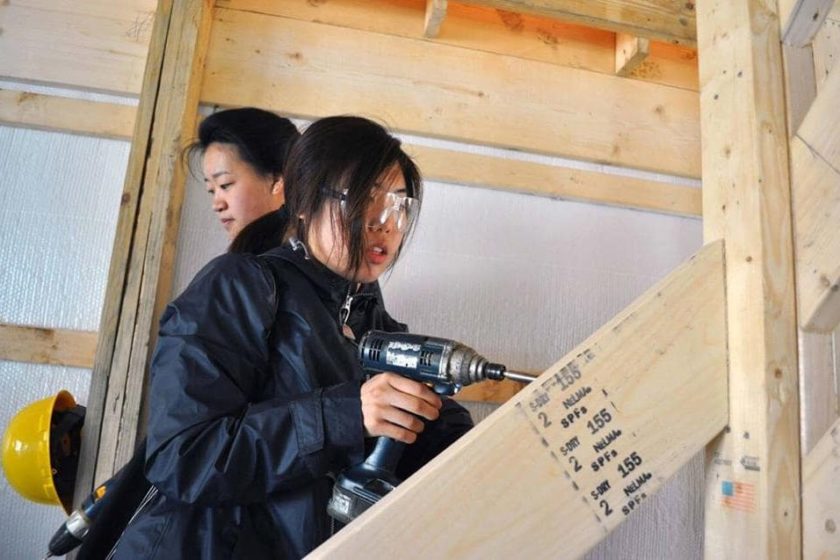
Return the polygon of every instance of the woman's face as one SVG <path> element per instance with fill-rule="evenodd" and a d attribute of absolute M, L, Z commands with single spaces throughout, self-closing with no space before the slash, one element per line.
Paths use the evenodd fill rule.
<path fill-rule="evenodd" d="M 284 202 L 283 178 L 278 179 L 262 176 L 249 164 L 241 159 L 235 146 L 229 144 L 213 143 L 208 146 L 203 156 L 202 168 L 207 189 L 212 198 L 212 208 L 218 215 L 220 221 L 231 240 L 247 225 L 258 218 L 281 207 Z"/>
<path fill-rule="evenodd" d="M 379 219 L 387 203 L 387 193 L 393 193 L 399 196 L 407 196 L 407 191 L 403 174 L 399 166 L 394 165 L 383 173 L 379 180 L 366 210 L 366 226 L 364 232 L 364 255 L 358 271 L 350 271 L 347 245 L 341 234 L 341 227 L 337 219 L 337 214 L 326 208 L 314 219 L 308 234 L 310 250 L 314 257 L 334 272 L 347 279 L 365 283 L 374 282 L 388 269 L 395 259 L 404 235 L 397 227 L 398 212 L 391 213 L 384 224 Z M 327 201 L 327 204 L 340 204 L 338 199 Z"/>

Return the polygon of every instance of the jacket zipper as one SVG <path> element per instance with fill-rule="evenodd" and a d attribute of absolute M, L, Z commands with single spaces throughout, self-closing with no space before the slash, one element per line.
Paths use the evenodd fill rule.
<path fill-rule="evenodd" d="M 339 326 L 343 328 L 346 324 L 350 314 L 352 304 L 354 297 L 351 292 L 352 290 L 352 282 L 348 289 L 347 294 L 343 303 L 339 311 Z"/>

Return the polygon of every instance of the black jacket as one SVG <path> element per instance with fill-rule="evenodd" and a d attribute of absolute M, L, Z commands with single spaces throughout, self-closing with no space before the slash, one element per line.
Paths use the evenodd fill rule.
<path fill-rule="evenodd" d="M 316 261 L 306 259 L 303 251 L 284 246 L 260 256 L 226 254 L 212 261 L 196 277 L 184 293 L 167 307 L 162 319 L 159 342 L 152 363 L 146 475 L 158 491 L 129 525 L 117 545 L 115 559 L 300 558 L 330 536 L 326 507 L 335 473 L 364 459 L 365 451 L 360 395 L 364 375 L 356 359 L 354 346 L 342 333 L 339 317 L 351 284 Z M 439 419 L 429 424 L 416 443 L 407 447 L 399 473 L 405 477 L 472 427 L 469 415 L 459 404 L 447 399 Z M 347 324 L 358 337 L 369 329 L 404 330 L 405 326 L 393 320 L 385 311 L 377 283 L 365 285 L 353 299 Z"/>

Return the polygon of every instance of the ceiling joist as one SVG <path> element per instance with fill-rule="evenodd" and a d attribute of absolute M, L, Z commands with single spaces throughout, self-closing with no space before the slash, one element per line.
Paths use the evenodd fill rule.
<path fill-rule="evenodd" d="M 660 41 L 688 46 L 696 46 L 696 27 L 694 3 L 681 0 L 635 0 L 631 2 L 626 0 L 463 0 L 467 3 L 486 6 L 509 11 L 534 14 L 612 31 L 626 33 Z"/>

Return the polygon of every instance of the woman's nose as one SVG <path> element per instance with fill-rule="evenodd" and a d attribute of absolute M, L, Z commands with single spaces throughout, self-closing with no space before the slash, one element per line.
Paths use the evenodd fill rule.
<path fill-rule="evenodd" d="M 217 190 L 214 194 L 212 200 L 212 209 L 216 212 L 220 212 L 226 208 L 226 202 L 222 194 Z"/>

